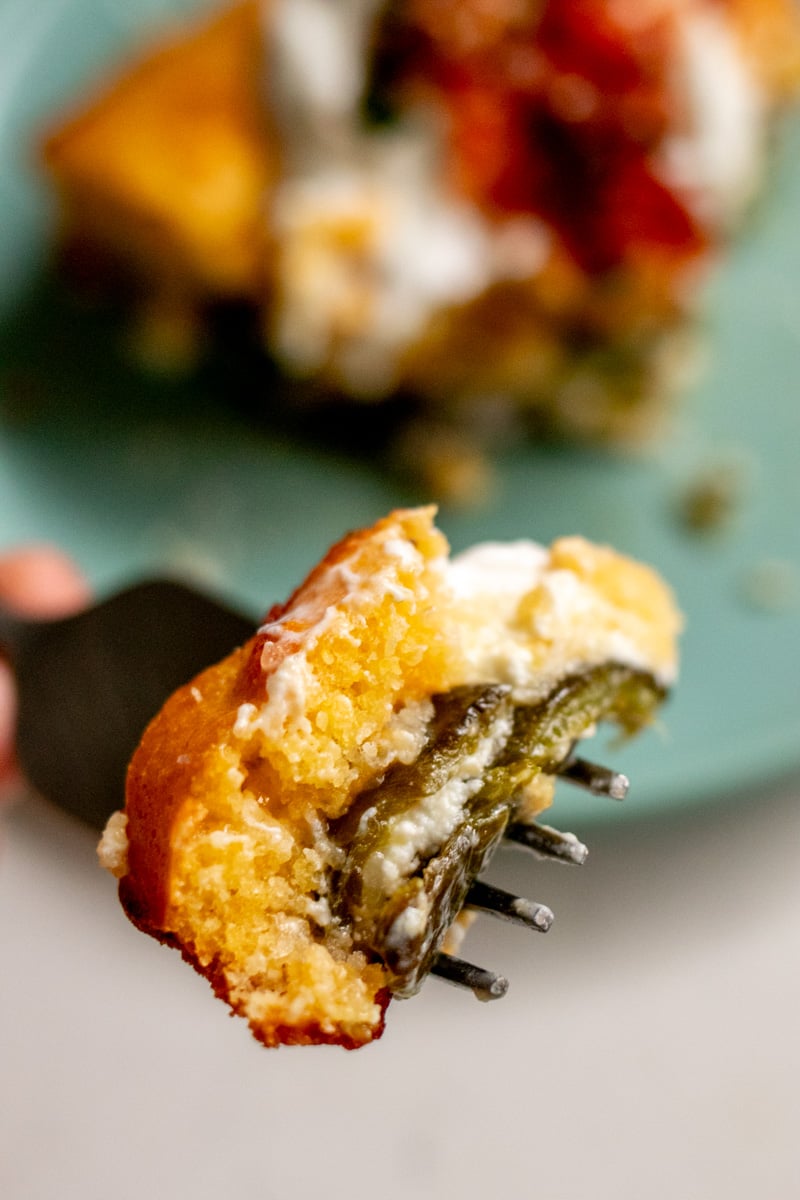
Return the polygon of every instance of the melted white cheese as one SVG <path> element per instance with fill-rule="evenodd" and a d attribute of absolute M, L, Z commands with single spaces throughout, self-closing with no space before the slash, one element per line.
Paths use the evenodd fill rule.
<path fill-rule="evenodd" d="M 658 158 L 661 176 L 670 186 L 677 187 L 687 198 L 701 219 L 723 229 L 736 221 L 753 196 L 763 175 L 767 114 L 766 99 L 722 10 L 713 7 L 688 7 L 679 25 L 679 57 L 676 67 L 675 91 L 689 107 L 685 127 L 668 136 Z"/>
<path fill-rule="evenodd" d="M 275 282 L 278 300 L 272 337 L 276 354 L 293 373 L 310 374 L 329 366 L 347 389 L 356 394 L 381 395 L 395 388 L 402 352 L 422 333 L 437 310 L 472 301 L 496 280 L 530 275 L 544 262 L 549 240 L 544 224 L 529 216 L 491 224 L 478 209 L 452 196 L 442 181 L 440 132 L 434 119 L 416 117 L 392 132 L 365 130 L 359 108 L 366 81 L 368 35 L 382 0 L 280 0 L 269 9 L 272 56 L 268 76 L 272 111 L 277 115 L 287 166 L 272 203 L 271 222 L 276 237 Z"/>
<path fill-rule="evenodd" d="M 508 738 L 512 727 L 511 714 L 496 720 L 489 735 L 482 738 L 473 754 L 459 761 L 456 775 L 445 782 L 439 789 L 408 809 L 403 818 L 394 825 L 391 839 L 382 850 L 371 855 L 364 865 L 363 877 L 366 889 L 388 895 L 415 870 L 421 860 L 443 844 L 460 823 L 465 803 L 481 789 L 484 769 L 493 761 Z"/>
<path fill-rule="evenodd" d="M 651 651 L 649 628 L 632 613 L 615 606 L 585 580 L 568 570 L 550 568 L 547 550 L 532 541 L 489 543 L 474 546 L 451 561 L 447 577 L 457 599 L 458 616 L 463 624 L 468 679 L 511 684 L 515 701 L 531 703 L 545 695 L 559 678 L 610 661 L 651 672 L 665 685 L 674 680 L 675 662 L 656 662 Z M 535 591 L 536 603 L 526 604 L 526 599 Z"/>

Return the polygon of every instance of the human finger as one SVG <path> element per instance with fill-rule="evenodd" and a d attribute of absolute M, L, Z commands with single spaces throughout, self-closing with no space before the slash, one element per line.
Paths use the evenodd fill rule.
<path fill-rule="evenodd" d="M 89 585 L 79 568 L 65 553 L 53 546 L 33 544 L 16 548 L 0 557 L 0 601 L 19 612 L 36 617 L 58 617 L 79 610 L 88 603 L 90 596 Z"/>
<path fill-rule="evenodd" d="M 0 557 L 0 602 L 23 614 L 43 618 L 64 616 L 83 608 L 89 602 L 90 592 L 88 583 L 76 564 L 58 548 L 42 544 L 32 544 L 16 548 Z M 14 734 L 16 718 L 16 701 L 13 677 L 8 664 L 0 660 L 0 786 L 7 786 L 16 776 L 16 760 L 14 750 Z"/>

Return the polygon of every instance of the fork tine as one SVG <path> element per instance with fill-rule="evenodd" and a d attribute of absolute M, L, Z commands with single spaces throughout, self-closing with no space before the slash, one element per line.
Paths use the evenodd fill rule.
<path fill-rule="evenodd" d="M 477 880 L 472 885 L 466 897 L 466 906 L 490 914 L 539 932 L 547 932 L 554 918 L 552 910 L 543 904 L 523 898 Z"/>
<path fill-rule="evenodd" d="M 575 865 L 583 865 L 588 855 L 588 848 L 571 832 L 563 832 L 543 824 L 519 822 L 512 822 L 506 828 L 503 839 L 531 851 L 541 858 L 551 858 L 557 861 Z"/>
<path fill-rule="evenodd" d="M 509 984 L 506 978 L 491 971 L 474 965 L 451 955 L 440 953 L 434 961 L 430 973 L 452 984 L 471 990 L 479 1001 L 488 1001 L 501 998 L 507 993 Z"/>
<path fill-rule="evenodd" d="M 629 781 L 626 775 L 579 757 L 575 757 L 568 760 L 558 773 L 563 778 L 595 795 L 600 795 L 620 801 L 626 797 L 629 787 Z"/>

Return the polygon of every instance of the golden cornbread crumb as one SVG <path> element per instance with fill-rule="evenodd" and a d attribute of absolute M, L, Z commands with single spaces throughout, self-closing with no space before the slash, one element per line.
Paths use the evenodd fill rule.
<path fill-rule="evenodd" d="M 658 672 L 673 673 L 676 661 L 676 638 L 682 627 L 682 619 L 676 609 L 671 592 L 652 568 L 620 554 L 608 546 L 596 545 L 578 537 L 558 539 L 551 548 L 550 564 L 554 570 L 566 569 L 585 582 L 608 607 L 604 618 L 610 628 L 622 630 L 637 643 L 642 654 Z"/>
<path fill-rule="evenodd" d="M 103 867 L 118 879 L 123 877 L 128 871 L 128 865 L 127 852 L 128 848 L 127 827 L 127 818 L 124 812 L 114 812 L 106 824 L 97 852 L 100 862 Z"/>
<path fill-rule="evenodd" d="M 106 90 L 50 135 L 44 148 L 45 161 L 60 194 L 64 235 L 113 254 L 141 275 L 151 291 L 152 316 L 188 314 L 211 296 L 255 296 L 262 282 L 267 232 L 264 219 L 265 196 L 274 170 L 274 155 L 265 121 L 258 73 L 261 63 L 258 2 L 242 0 L 191 31 L 180 30 L 174 39 L 149 51 Z"/>
<path fill-rule="evenodd" d="M 431 527 L 433 509 L 395 513 L 365 532 L 346 539 L 325 561 L 324 573 L 312 576 L 286 607 L 273 612 L 259 634 L 260 666 L 267 687 L 254 704 L 242 707 L 236 725 L 245 764 L 258 761 L 262 784 L 268 780 L 280 789 L 284 804 L 313 805 L 328 817 L 340 815 L 354 791 L 394 759 L 411 761 L 419 754 L 423 708 L 431 695 L 444 690 L 457 672 L 460 656 L 446 617 L 450 603 L 443 570 L 447 547 L 444 537 Z"/>

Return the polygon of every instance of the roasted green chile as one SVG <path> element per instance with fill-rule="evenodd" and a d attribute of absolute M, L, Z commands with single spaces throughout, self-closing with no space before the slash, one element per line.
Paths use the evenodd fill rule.
<path fill-rule="evenodd" d="M 434 699 L 434 714 L 425 748 L 413 765 L 394 765 L 376 786 L 364 792 L 331 830 L 334 840 L 346 850 L 345 862 L 333 881 L 334 904 L 340 916 L 350 924 L 355 941 L 387 967 L 393 992 L 404 997 L 416 993 L 428 972 L 447 931 L 464 904 L 469 888 L 489 861 L 513 812 L 521 789 L 542 772 L 556 773 L 570 752 L 573 743 L 598 721 L 612 719 L 628 734 L 647 723 L 665 694 L 649 674 L 612 663 L 563 680 L 544 700 L 532 705 L 514 704 L 506 685 L 459 687 Z"/>

